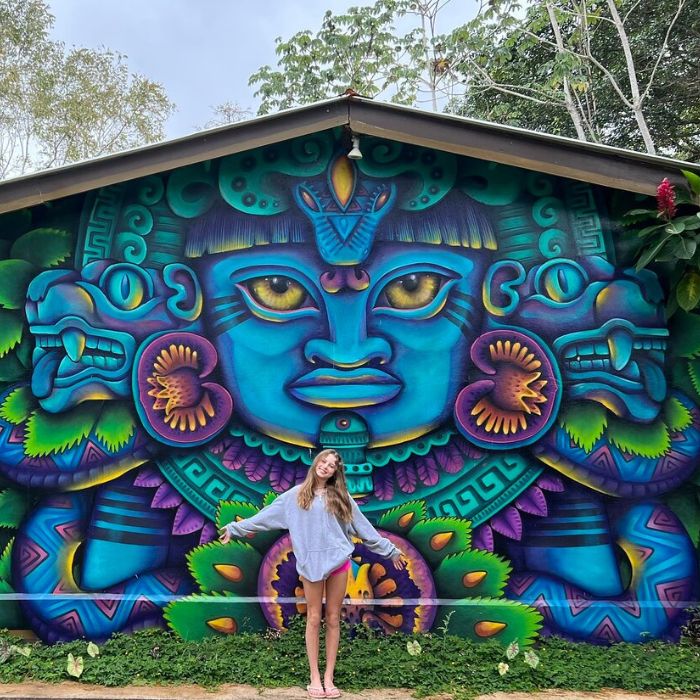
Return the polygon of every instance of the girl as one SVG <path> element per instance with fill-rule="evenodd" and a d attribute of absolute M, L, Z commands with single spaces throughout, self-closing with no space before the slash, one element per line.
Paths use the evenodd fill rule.
<path fill-rule="evenodd" d="M 381 537 L 361 512 L 347 490 L 342 459 L 335 450 L 322 450 L 315 458 L 304 481 L 278 497 L 275 501 L 250 518 L 226 524 L 220 531 L 220 542 L 227 543 L 233 537 L 242 537 L 256 532 L 277 529 L 288 529 L 307 604 L 306 648 L 310 670 L 310 683 L 307 687 L 308 696 L 315 698 L 338 698 L 341 693 L 334 685 L 333 678 L 340 633 L 340 610 L 346 590 L 350 559 L 354 546 L 351 536 L 356 535 L 375 553 L 391 559 L 396 569 L 403 569 L 407 563 L 403 555 L 388 539 Z M 325 614 L 326 630 L 326 668 L 322 685 L 318 663 L 320 625 L 324 587 L 326 602 Z"/>

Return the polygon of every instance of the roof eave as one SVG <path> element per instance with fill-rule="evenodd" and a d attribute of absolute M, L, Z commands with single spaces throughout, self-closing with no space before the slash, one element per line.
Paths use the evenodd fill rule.
<path fill-rule="evenodd" d="M 462 155 L 637 193 L 653 195 L 664 176 L 676 184 L 684 183 L 680 169 L 698 170 L 698 166 L 680 161 L 449 115 L 435 113 L 354 97 L 343 96 L 329 100 L 202 132 L 182 138 L 0 182 L 0 213 L 15 210 L 129 180 L 171 170 L 188 165 L 340 126 L 348 126 L 355 133 L 382 137 Z"/>

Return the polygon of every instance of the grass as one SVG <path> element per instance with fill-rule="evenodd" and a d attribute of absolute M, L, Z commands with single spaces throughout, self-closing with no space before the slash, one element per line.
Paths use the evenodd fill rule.
<path fill-rule="evenodd" d="M 679 644 L 652 642 L 640 645 L 622 644 L 605 647 L 571 643 L 555 638 L 542 640 L 535 649 L 540 663 L 535 669 L 525 663 L 523 652 L 508 660 L 504 647 L 489 643 L 479 645 L 451 635 L 431 634 L 410 638 L 400 635 L 381 637 L 361 628 L 351 638 L 348 630 L 342 639 L 336 675 L 337 686 L 350 690 L 408 687 L 420 695 L 448 692 L 461 700 L 496 691 L 533 691 L 556 688 L 591 692 L 603 688 L 617 688 L 633 692 L 645 691 L 691 693 L 700 691 L 700 647 L 686 641 Z M 209 688 L 229 682 L 262 687 L 281 687 L 307 684 L 307 669 L 304 655 L 303 624 L 296 622 L 288 633 L 248 634 L 213 638 L 198 642 L 186 642 L 172 633 L 150 629 L 130 635 L 116 635 L 100 647 L 98 656 L 90 658 L 85 641 L 47 646 L 33 643 L 29 657 L 15 651 L 26 647 L 7 635 L 0 635 L 0 678 L 2 684 L 29 681 L 61 682 L 68 679 L 67 654 L 83 658 L 84 668 L 79 681 L 103 685 L 196 683 Z M 406 642 L 419 641 L 420 653 L 409 654 Z M 498 664 L 507 663 L 510 669 L 500 676 Z"/>

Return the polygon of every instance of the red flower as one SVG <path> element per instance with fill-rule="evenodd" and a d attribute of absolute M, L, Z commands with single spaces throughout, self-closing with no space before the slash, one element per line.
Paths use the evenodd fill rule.
<path fill-rule="evenodd" d="M 659 215 L 669 221 L 677 214 L 676 199 L 675 187 L 669 182 L 668 178 L 664 178 L 657 189 L 657 207 Z"/>

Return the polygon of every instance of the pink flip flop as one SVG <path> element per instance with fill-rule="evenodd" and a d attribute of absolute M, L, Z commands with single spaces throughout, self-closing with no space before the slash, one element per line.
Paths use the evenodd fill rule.
<path fill-rule="evenodd" d="M 327 686 L 325 692 L 325 698 L 337 698 L 341 697 L 341 691 L 337 687 L 333 686 Z"/>
<path fill-rule="evenodd" d="M 309 697 L 312 698 L 326 698 L 327 696 L 326 692 L 322 686 L 317 686 L 307 685 L 306 689 Z M 336 695 L 332 697 L 337 697 Z"/>

